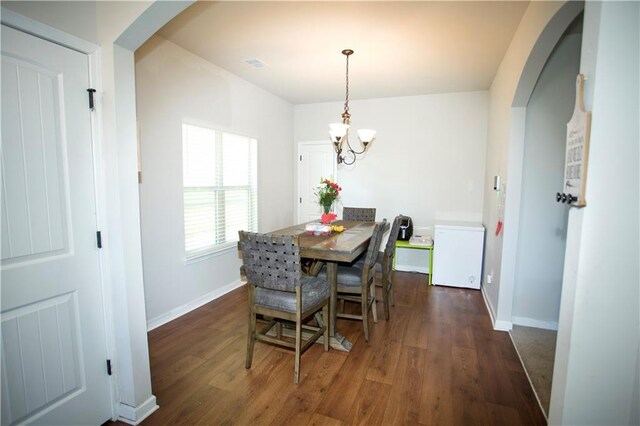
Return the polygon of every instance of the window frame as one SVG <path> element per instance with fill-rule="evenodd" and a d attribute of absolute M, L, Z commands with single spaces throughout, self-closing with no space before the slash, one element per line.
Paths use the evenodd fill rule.
<path fill-rule="evenodd" d="M 255 229 L 246 229 L 256 233 L 259 227 L 258 172 L 258 138 L 194 120 L 182 120 L 182 139 L 181 143 L 182 163 L 182 203 L 184 264 L 190 264 L 195 263 L 224 254 L 233 250 L 237 247 L 238 237 L 231 241 L 224 241 L 206 246 L 198 249 L 187 250 L 185 196 L 188 186 L 185 186 L 185 168 L 184 158 L 186 126 L 198 127 L 214 132 L 213 143 L 217 144 L 214 148 L 217 156 L 222 156 L 223 138 L 225 134 L 249 140 L 249 161 L 254 160 L 255 164 L 250 165 L 249 174 L 249 185 L 235 185 L 225 186 L 223 180 L 223 169 L 216 170 L 215 175 L 216 184 L 211 186 L 193 186 L 194 189 L 209 189 L 215 192 L 217 201 L 212 206 L 218 211 L 221 205 L 224 211 L 225 202 L 224 197 L 226 192 L 241 189 L 246 190 L 249 205 L 247 209 L 249 215 L 247 219 L 249 224 L 253 223 Z M 221 222 L 214 218 L 214 224 L 217 228 L 216 235 L 218 239 L 221 234 L 226 240 L 225 229 L 226 216 L 224 216 Z M 219 164 L 224 165 L 223 156 Z M 219 161 L 215 160 L 213 168 Z M 250 204 L 254 204 L 253 211 Z M 252 187 L 252 181 L 256 183 Z"/>

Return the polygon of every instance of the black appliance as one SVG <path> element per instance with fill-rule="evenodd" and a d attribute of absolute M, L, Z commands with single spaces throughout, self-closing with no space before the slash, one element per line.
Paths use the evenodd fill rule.
<path fill-rule="evenodd" d="M 401 216 L 400 224 L 398 236 L 398 240 L 407 241 L 411 238 L 413 231 L 413 227 L 411 218 L 407 216 Z"/>

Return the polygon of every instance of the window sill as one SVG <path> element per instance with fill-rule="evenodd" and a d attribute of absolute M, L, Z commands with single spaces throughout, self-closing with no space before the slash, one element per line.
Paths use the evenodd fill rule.
<path fill-rule="evenodd" d="M 192 255 L 194 256 L 184 258 L 184 264 L 187 265 L 198 263 L 204 261 L 221 256 L 234 251 L 237 251 L 237 242 L 234 242 L 233 244 L 210 251 L 197 255 Z"/>

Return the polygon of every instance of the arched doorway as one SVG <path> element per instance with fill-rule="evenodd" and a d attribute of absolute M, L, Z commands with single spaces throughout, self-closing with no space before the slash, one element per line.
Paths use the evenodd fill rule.
<path fill-rule="evenodd" d="M 511 225 L 509 237 L 505 236 L 502 254 L 503 270 L 510 273 L 504 280 L 500 292 L 508 295 L 500 309 L 508 314 L 509 322 L 514 325 L 512 337 L 519 352 L 544 412 L 548 415 L 555 346 L 555 330 L 558 324 L 567 223 L 567 211 L 556 206 L 553 197 L 556 186 L 561 185 L 564 162 L 565 125 L 571 115 L 575 93 L 575 78 L 579 71 L 581 42 L 580 31 L 581 27 L 583 3 L 566 2 L 550 20 L 538 38 L 521 73 L 511 108 L 511 129 L 520 129 L 511 133 L 509 151 L 522 154 L 510 156 L 509 168 L 510 184 L 506 216 Z M 521 325 L 530 326 L 522 330 Z"/>

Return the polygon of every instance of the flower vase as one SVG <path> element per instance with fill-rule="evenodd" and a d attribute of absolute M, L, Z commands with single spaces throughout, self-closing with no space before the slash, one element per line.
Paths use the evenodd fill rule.
<path fill-rule="evenodd" d="M 331 212 L 333 205 L 333 203 L 326 205 L 322 205 L 323 213 L 321 217 L 321 222 L 324 224 L 329 224 L 335 220 L 337 216 L 336 214 Z"/>

